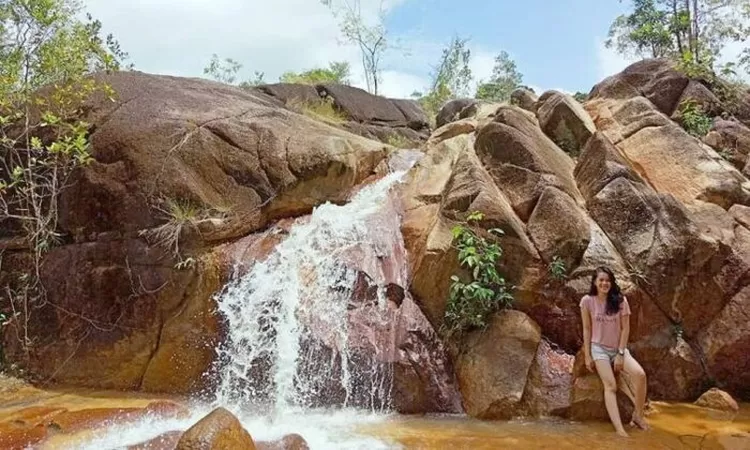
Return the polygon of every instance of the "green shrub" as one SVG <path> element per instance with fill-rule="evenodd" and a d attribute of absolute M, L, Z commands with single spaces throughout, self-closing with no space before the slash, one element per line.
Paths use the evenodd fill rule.
<path fill-rule="evenodd" d="M 294 98 L 287 103 L 287 107 L 299 113 L 314 119 L 330 124 L 341 124 L 347 121 L 346 115 L 336 110 L 332 100 L 328 99 L 314 102 L 307 102 Z"/>
<path fill-rule="evenodd" d="M 686 100 L 681 103 L 679 107 L 680 120 L 684 129 L 690 134 L 699 138 L 705 136 L 710 130 L 712 126 L 712 119 L 703 111 L 702 107 L 693 100 Z"/>
<path fill-rule="evenodd" d="M 402 135 L 395 133 L 388 136 L 385 143 L 396 148 L 407 149 L 418 147 L 414 142 Z"/>
<path fill-rule="evenodd" d="M 497 264 L 502 255 L 502 249 L 498 243 L 490 241 L 479 235 L 466 225 L 461 224 L 452 229 L 453 241 L 458 251 L 458 260 L 461 266 L 469 271 L 469 280 L 465 282 L 457 274 L 451 277 L 452 282 L 443 323 L 443 332 L 449 336 L 457 335 L 473 329 L 484 329 L 491 314 L 499 309 L 511 307 L 513 300 L 512 292 L 513 287 L 509 286 L 497 270 Z M 481 221 L 484 214 L 477 212 L 472 212 L 467 219 L 467 223 Z M 504 233 L 499 229 L 492 229 L 488 232 L 501 237 Z"/>
<path fill-rule="evenodd" d="M 565 263 L 559 256 L 555 255 L 549 265 L 548 268 L 550 275 L 553 279 L 557 281 L 561 281 L 567 278 L 567 269 Z"/>

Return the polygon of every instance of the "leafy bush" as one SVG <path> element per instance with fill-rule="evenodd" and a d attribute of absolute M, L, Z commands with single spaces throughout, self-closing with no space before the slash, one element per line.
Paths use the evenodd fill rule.
<path fill-rule="evenodd" d="M 457 225 L 452 231 L 460 266 L 468 270 L 470 279 L 466 282 L 457 275 L 451 277 L 452 282 L 444 319 L 443 330 L 448 336 L 456 335 L 477 328 L 482 329 L 486 327 L 489 316 L 499 309 L 511 307 L 513 300 L 512 292 L 513 287 L 509 286 L 497 270 L 497 264 L 502 255 L 502 249 L 498 243 L 490 241 L 479 235 L 466 225 Z M 467 219 L 467 223 L 477 222 L 483 219 L 483 213 L 472 212 Z M 499 236 L 503 236 L 503 230 L 491 228 L 490 233 Z"/>
<path fill-rule="evenodd" d="M 408 149 L 418 147 L 418 144 L 415 144 L 414 142 L 402 135 L 394 133 L 395 134 L 390 134 L 386 140 L 387 144 L 397 148 Z"/>
<path fill-rule="evenodd" d="M 681 103 L 679 107 L 680 120 L 684 129 L 690 134 L 699 138 L 704 136 L 709 132 L 712 125 L 712 119 L 706 115 L 701 106 L 697 104 L 694 100 L 686 100 Z"/>

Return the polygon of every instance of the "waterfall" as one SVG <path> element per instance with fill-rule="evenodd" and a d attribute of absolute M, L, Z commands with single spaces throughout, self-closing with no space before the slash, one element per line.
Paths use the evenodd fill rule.
<path fill-rule="evenodd" d="M 388 408 L 392 374 L 390 365 L 378 360 L 378 355 L 392 352 L 387 342 L 368 337 L 368 332 L 352 330 L 352 314 L 359 309 L 360 318 L 364 307 L 367 324 L 387 324 L 389 310 L 386 290 L 388 283 L 407 287 L 406 264 L 383 264 L 391 258 L 405 254 L 398 213 L 390 196 L 391 188 L 403 178 L 405 171 L 394 172 L 363 188 L 344 206 L 327 203 L 317 207 L 306 221 L 298 220 L 266 259 L 255 262 L 249 270 L 234 277 L 216 298 L 219 310 L 226 322 L 228 337 L 218 349 L 220 364 L 216 403 L 232 409 L 268 407 L 277 413 L 327 406 L 365 408 L 371 411 L 380 411 Z M 375 291 L 374 299 L 364 306 L 357 292 L 364 276 L 369 292 Z"/>

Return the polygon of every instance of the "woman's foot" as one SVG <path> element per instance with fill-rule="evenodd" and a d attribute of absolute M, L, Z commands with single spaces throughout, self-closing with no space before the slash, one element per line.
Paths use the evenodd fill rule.
<path fill-rule="evenodd" d="M 628 438 L 629 436 L 629 434 L 623 429 L 621 430 L 616 431 L 617 435 L 621 437 Z"/>
<path fill-rule="evenodd" d="M 640 417 L 634 416 L 631 422 L 631 426 L 636 426 L 641 429 L 644 430 L 648 430 L 649 426 L 643 417 Z"/>

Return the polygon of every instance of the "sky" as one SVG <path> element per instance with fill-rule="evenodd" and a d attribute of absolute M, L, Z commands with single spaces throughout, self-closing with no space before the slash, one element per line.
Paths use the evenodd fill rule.
<path fill-rule="evenodd" d="M 441 51 L 455 35 L 468 39 L 472 53 L 471 66 L 475 81 L 489 78 L 495 55 L 505 49 L 515 61 L 525 83 L 540 93 L 548 89 L 588 92 L 598 81 L 623 69 L 630 62 L 603 46 L 610 23 L 628 4 L 617 0 L 396 0 L 361 0 L 364 17 L 373 19 L 382 1 L 391 48 L 384 56 L 381 94 L 391 97 L 407 97 L 414 91 L 424 91 L 429 84 L 431 69 L 438 63 Z M 213 54 L 231 58 L 243 64 L 238 79 L 251 78 L 254 71 L 265 72 L 265 82 L 275 82 L 282 73 L 326 66 L 331 61 L 348 61 L 352 64 L 352 84 L 365 87 L 357 48 L 342 43 L 337 21 L 329 9 L 317 0 L 83 0 L 86 10 L 102 22 L 104 32 L 113 34 L 139 71 L 160 74 L 199 77 Z"/>

